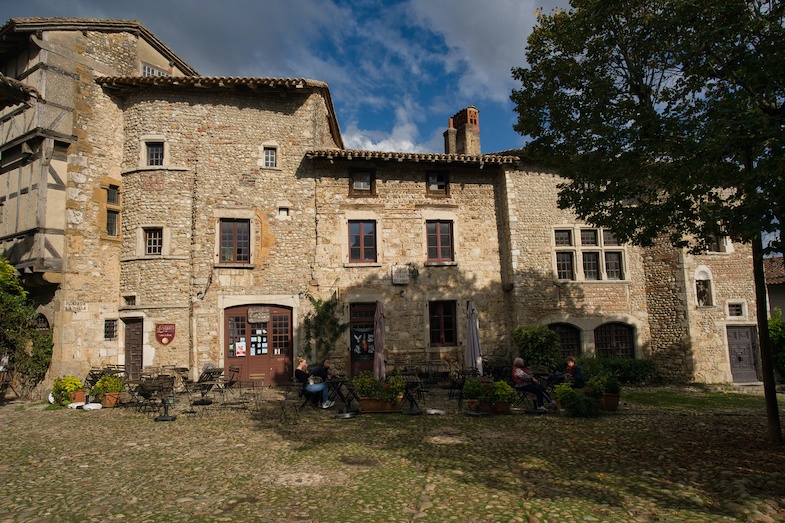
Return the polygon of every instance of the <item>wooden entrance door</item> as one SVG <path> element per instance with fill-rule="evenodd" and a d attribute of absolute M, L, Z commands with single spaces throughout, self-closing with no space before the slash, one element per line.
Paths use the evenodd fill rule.
<path fill-rule="evenodd" d="M 757 356 L 756 331 L 754 327 L 727 327 L 727 331 L 731 371 L 734 383 L 746 383 L 758 381 L 757 368 Z"/>
<path fill-rule="evenodd" d="M 265 385 L 275 385 L 291 381 L 293 345 L 292 338 L 292 309 L 265 305 L 247 305 L 229 308 L 224 311 L 224 338 L 225 368 L 232 366 L 240 367 L 240 380 L 254 380 L 263 379 Z"/>
<path fill-rule="evenodd" d="M 143 359 L 143 319 L 124 319 L 125 331 L 125 362 L 126 374 L 128 378 L 136 380 L 140 379 Z"/>

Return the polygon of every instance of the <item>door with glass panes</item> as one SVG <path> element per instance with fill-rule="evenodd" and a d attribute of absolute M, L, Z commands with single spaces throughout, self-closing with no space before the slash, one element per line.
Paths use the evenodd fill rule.
<path fill-rule="evenodd" d="M 226 309 L 224 316 L 224 341 L 225 369 L 235 366 L 240 368 L 240 380 L 263 380 L 265 385 L 274 385 L 291 381 L 292 371 L 292 309 L 267 305 L 246 305 Z"/>

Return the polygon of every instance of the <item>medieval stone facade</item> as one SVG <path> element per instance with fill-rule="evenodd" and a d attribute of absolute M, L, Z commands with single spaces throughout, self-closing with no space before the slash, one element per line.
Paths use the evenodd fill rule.
<path fill-rule="evenodd" d="M 268 383 L 290 379 L 293 359 L 304 352 L 303 319 L 314 311 L 309 298 L 338 300 L 343 320 L 351 325 L 332 353 L 334 367 L 350 374 L 367 367 L 375 303 L 384 304 L 387 361 L 438 371 L 463 358 L 468 301 L 477 306 L 484 357 L 489 363 L 508 364 L 514 352 L 510 334 L 519 325 L 548 324 L 560 333 L 565 353 L 654 357 L 666 377 L 687 381 L 720 382 L 756 380 L 755 309 L 749 248 L 720 240 L 715 251 L 697 257 L 663 244 L 647 249 L 618 244 L 610 232 L 590 227 L 556 206 L 559 175 L 527 165 L 515 153 L 481 154 L 479 111 L 472 105 L 448 119 L 444 154 L 358 151 L 344 149 L 328 87 L 322 82 L 300 79 L 202 77 L 136 22 L 59 19 L 13 19 L 3 26 L 2 71 L 4 77 L 0 179 L 0 251 L 20 270 L 54 331 L 55 353 L 50 375 L 83 375 L 91 365 L 125 364 L 132 374 L 144 366 L 183 365 L 195 376 L 205 364 L 240 366 L 243 377 L 263 376 Z"/>

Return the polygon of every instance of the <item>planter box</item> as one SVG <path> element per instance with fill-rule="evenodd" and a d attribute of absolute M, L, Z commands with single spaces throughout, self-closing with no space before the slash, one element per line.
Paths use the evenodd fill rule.
<path fill-rule="evenodd" d="M 102 402 L 103 408 L 112 408 L 116 406 L 119 400 L 121 392 L 109 392 L 105 394 Z"/>
<path fill-rule="evenodd" d="M 620 398 L 620 394 L 612 394 L 606 393 L 603 398 L 601 408 L 607 411 L 616 411 L 618 408 Z"/>
<path fill-rule="evenodd" d="M 401 412 L 402 404 L 402 398 L 398 398 L 395 402 L 385 401 L 364 397 L 360 397 L 361 407 L 362 413 L 378 413 Z"/>

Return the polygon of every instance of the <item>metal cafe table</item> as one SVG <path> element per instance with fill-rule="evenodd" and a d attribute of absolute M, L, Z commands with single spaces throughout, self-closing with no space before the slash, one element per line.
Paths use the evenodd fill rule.
<path fill-rule="evenodd" d="M 423 385 L 419 377 L 415 375 L 403 375 L 405 386 L 403 393 L 402 409 L 402 413 L 415 415 L 423 413 L 417 402 L 416 396 L 420 387 Z M 408 402 L 408 410 L 404 407 Z"/>
<path fill-rule="evenodd" d="M 330 399 L 340 401 L 341 405 L 339 417 L 341 415 L 356 414 L 359 410 L 352 407 L 352 403 L 355 399 L 359 404 L 359 398 L 354 388 L 349 379 L 342 377 L 338 377 L 334 376 L 326 381 L 330 390 Z"/>

